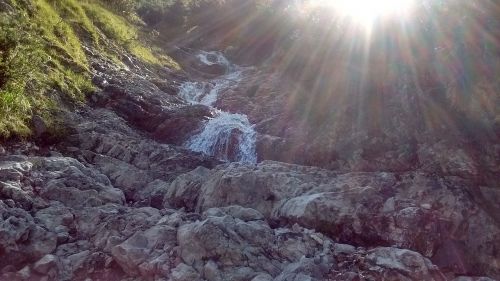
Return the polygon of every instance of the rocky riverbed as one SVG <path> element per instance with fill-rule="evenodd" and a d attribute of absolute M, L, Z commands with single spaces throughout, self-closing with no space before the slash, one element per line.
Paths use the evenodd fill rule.
<path fill-rule="evenodd" d="M 387 167 L 387 162 L 368 169 L 354 168 L 362 159 L 340 168 L 303 166 L 267 160 L 257 164 L 225 163 L 211 156 L 190 151 L 183 144 L 200 130 L 213 113 L 207 105 L 190 103 L 179 97 L 179 86 L 193 77 L 169 72 L 145 75 L 145 69 L 119 69 L 96 57 L 94 63 L 94 83 L 102 89 L 92 97 L 90 104 L 63 115 L 69 129 L 63 139 L 52 143 L 10 143 L 0 149 L 0 280 L 133 280 L 206 281 L 405 280 L 427 280 L 486 281 L 500 278 L 500 190 L 490 174 L 486 180 L 478 180 L 475 158 L 457 150 L 447 162 L 439 162 L 446 173 L 438 173 L 429 168 L 409 168 L 399 171 Z M 250 111 L 241 109 L 257 127 L 261 138 L 273 139 L 284 137 L 265 126 L 265 120 L 256 120 Z M 422 159 L 437 159 L 447 146 L 435 143 L 431 149 L 421 148 Z M 489 161 L 483 167 L 493 167 L 499 163 Z M 219 102 L 222 108 L 229 108 L 227 100 Z M 384 159 L 400 160 L 387 154 Z M 231 89 L 223 95 L 239 93 Z M 276 159 L 286 160 L 281 153 Z"/>

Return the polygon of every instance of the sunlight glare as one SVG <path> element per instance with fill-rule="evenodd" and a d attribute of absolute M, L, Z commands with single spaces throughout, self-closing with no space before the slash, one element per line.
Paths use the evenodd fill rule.
<path fill-rule="evenodd" d="M 414 3 L 414 0 L 331 0 L 333 1 L 324 0 L 330 2 L 339 13 L 346 17 L 348 17 L 367 28 L 371 28 L 377 20 L 388 17 L 400 17 L 402 18 L 407 17 Z"/>

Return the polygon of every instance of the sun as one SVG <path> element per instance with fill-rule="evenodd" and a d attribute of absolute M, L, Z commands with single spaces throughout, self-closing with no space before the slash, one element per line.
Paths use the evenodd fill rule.
<path fill-rule="evenodd" d="M 323 0 L 323 2 L 327 2 L 330 6 L 331 4 L 335 10 L 342 15 L 349 18 L 367 28 L 371 29 L 376 21 L 391 17 L 399 17 L 404 18 L 409 15 L 415 3 L 415 0 L 329 0 Z"/>

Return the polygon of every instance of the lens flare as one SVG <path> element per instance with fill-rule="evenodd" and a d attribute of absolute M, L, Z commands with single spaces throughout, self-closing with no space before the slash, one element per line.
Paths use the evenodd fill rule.
<path fill-rule="evenodd" d="M 381 20 L 390 17 L 399 17 L 403 18 L 408 16 L 416 2 L 413 0 L 333 0 L 331 1 L 325 0 L 322 2 L 328 2 L 328 4 L 333 6 L 336 11 L 342 15 L 349 18 L 367 28 L 371 28 L 377 20 Z"/>

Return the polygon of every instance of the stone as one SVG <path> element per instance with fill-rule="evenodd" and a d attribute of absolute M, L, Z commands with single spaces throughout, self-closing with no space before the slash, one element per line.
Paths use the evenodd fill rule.
<path fill-rule="evenodd" d="M 35 135 L 36 137 L 40 137 L 44 135 L 47 131 L 47 125 L 44 119 L 37 115 L 34 115 L 32 118 L 32 122 L 34 129 Z"/>
<path fill-rule="evenodd" d="M 417 120 L 423 116 L 412 107 L 419 103 L 406 99 L 409 95 L 389 95 L 382 103 L 389 102 L 387 123 L 380 131 L 362 127 L 352 130 L 353 113 L 365 107 L 350 97 L 345 97 L 347 105 L 336 105 L 335 111 L 319 106 L 307 119 L 289 102 L 290 95 L 300 89 L 276 73 L 252 69 L 245 70 L 240 85 L 222 92 L 215 106 L 234 113 L 246 113 L 257 131 L 259 160 L 272 159 L 288 162 L 262 161 L 257 164 L 225 163 L 181 147 L 212 115 L 210 107 L 188 104 L 177 95 L 179 87 L 184 81 L 198 78 L 189 73 L 148 69 L 129 55 L 122 53 L 129 67 L 116 67 L 89 46 L 83 46 L 92 67 L 93 80 L 101 89 L 90 98 L 90 106 L 82 105 L 70 112 L 60 113 L 68 133 L 52 146 L 27 142 L 7 142 L 0 147 L 0 251 L 5 258 L 0 260 L 0 280 L 151 280 L 222 281 L 387 280 L 486 281 L 500 278 L 498 243 L 500 239 L 497 175 L 499 146 L 480 133 L 476 145 L 450 130 L 443 136 L 428 131 Z M 48 133 L 47 124 L 35 116 L 33 120 L 36 135 L 43 137 Z M 208 64 L 198 66 L 210 72 L 206 78 L 221 74 L 222 67 Z"/>
<path fill-rule="evenodd" d="M 43 275 L 47 275 L 51 270 L 57 270 L 58 265 L 59 261 L 58 257 L 57 257 L 53 255 L 49 254 L 47 255 L 46 255 L 35 263 L 33 267 L 34 270 L 38 273 Z"/>
<path fill-rule="evenodd" d="M 454 279 L 452 280 L 455 281 L 493 281 L 495 280 L 488 277 L 473 277 L 461 276 Z"/>
<path fill-rule="evenodd" d="M 212 116 L 212 114 L 209 107 L 202 105 L 189 105 L 165 113 L 164 120 L 155 130 L 153 135 L 155 139 L 162 142 L 180 145 L 184 143 L 195 131 L 199 129 L 203 121 Z"/>
<path fill-rule="evenodd" d="M 385 248 L 379 247 L 381 248 L 376 248 L 367 252 L 366 259 L 368 263 L 378 267 L 384 268 L 384 270 L 390 270 L 411 278 L 411 280 L 441 280 L 443 277 L 436 266 L 434 266 L 430 260 L 415 252 L 403 249 Z M 370 270 L 378 270 L 374 268 Z"/>
<path fill-rule="evenodd" d="M 215 216 L 222 216 L 229 215 L 235 218 L 237 218 L 245 222 L 252 221 L 264 220 L 264 216 L 260 212 L 256 210 L 239 206 L 234 205 L 232 206 L 217 208 L 213 208 L 206 210 L 203 214 L 204 217 Z"/>
<path fill-rule="evenodd" d="M 170 185 L 165 194 L 163 202 L 163 207 L 171 206 L 177 208 L 185 208 L 189 211 L 194 211 L 200 192 L 201 184 L 205 177 L 209 176 L 210 170 L 203 167 L 199 167 L 188 173 L 178 176 Z"/>
<path fill-rule="evenodd" d="M 182 263 L 172 270 L 170 280 L 173 281 L 197 281 L 201 280 L 201 278 L 198 272 L 193 268 L 183 263 Z"/>
<path fill-rule="evenodd" d="M 216 281 L 221 280 L 222 277 L 217 265 L 214 261 L 210 260 L 205 265 L 203 269 L 203 276 L 206 280 L 211 281 Z"/>
<path fill-rule="evenodd" d="M 177 232 L 174 228 L 167 226 L 155 226 L 143 232 L 137 232 L 131 237 L 122 243 L 112 248 L 111 253 L 114 258 L 122 268 L 126 272 L 132 275 L 138 275 L 140 272 L 140 265 L 147 261 L 156 258 L 162 252 L 154 253 L 157 250 L 161 250 L 169 244 L 173 246 L 175 244 Z"/>
<path fill-rule="evenodd" d="M 497 219 L 497 209 L 491 200 L 496 198 L 491 188 L 477 188 L 472 198 L 468 180 L 451 177 L 441 181 L 425 173 L 413 172 L 402 174 L 376 172 L 372 173 L 337 173 L 310 167 L 304 167 L 268 161 L 264 161 L 255 167 L 248 167 L 235 163 L 218 166 L 209 176 L 197 176 L 194 171 L 179 177 L 178 187 L 174 185 L 171 190 L 185 190 L 186 186 L 194 187 L 185 193 L 179 192 L 175 200 L 183 203 L 176 206 L 195 206 L 195 210 L 204 212 L 204 218 L 231 216 L 238 217 L 236 209 L 252 209 L 260 213 L 266 218 L 283 225 L 299 224 L 336 238 L 342 243 L 368 246 L 373 245 L 391 245 L 416 251 L 447 269 L 462 275 L 464 272 L 485 273 L 478 268 L 489 268 L 488 272 L 495 277 L 499 268 L 495 262 L 495 252 L 488 245 L 495 244 L 500 236 L 500 230 L 493 221 Z M 456 260 L 466 264 L 454 266 L 451 259 L 444 255 L 447 237 L 460 237 L 457 241 L 462 249 Z M 485 249 L 478 254 L 476 248 Z M 469 222 L 463 225 L 464 219 Z"/>
<path fill-rule="evenodd" d="M 273 279 L 273 277 L 271 275 L 263 273 L 264 274 L 259 274 L 252 279 L 251 281 L 272 281 Z"/>

